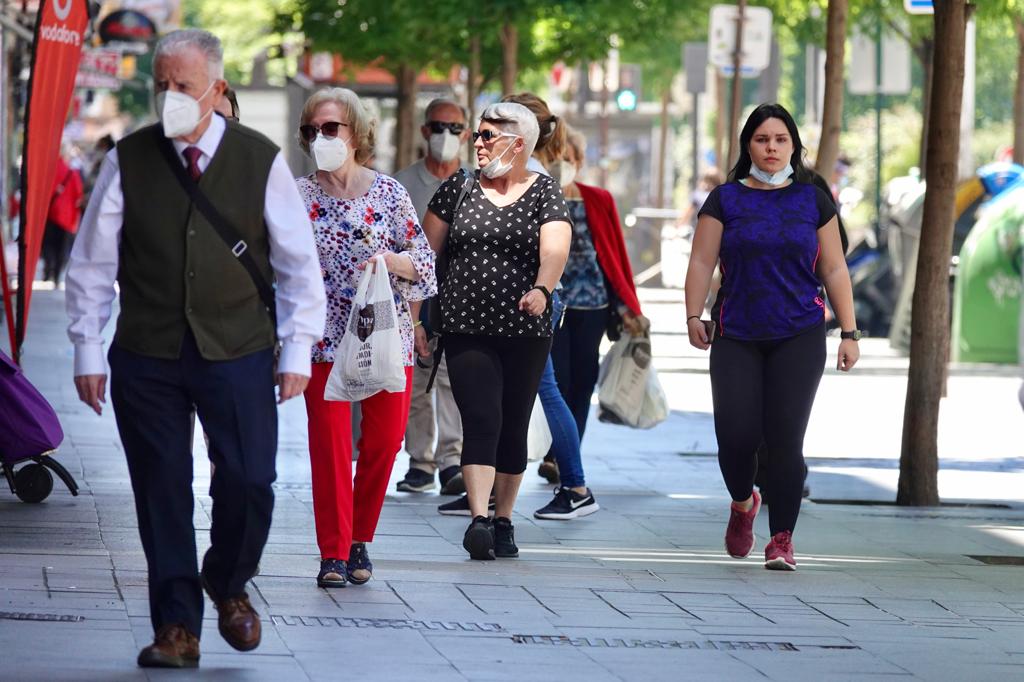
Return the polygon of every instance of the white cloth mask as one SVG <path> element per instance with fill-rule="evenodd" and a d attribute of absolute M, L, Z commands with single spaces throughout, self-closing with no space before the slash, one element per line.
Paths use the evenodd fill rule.
<path fill-rule="evenodd" d="M 577 170 L 575 165 L 569 162 L 563 160 L 559 162 L 559 181 L 561 187 L 567 187 L 575 181 Z"/>
<path fill-rule="evenodd" d="M 518 152 L 515 153 L 509 162 L 503 162 L 501 159 L 509 149 L 513 147 L 513 144 L 509 144 L 500 154 L 481 169 L 482 174 L 491 180 L 505 175 L 511 170 Z M 509 133 L 502 133 L 500 137 L 511 137 L 516 138 L 520 136 Z"/>
<path fill-rule="evenodd" d="M 772 186 L 779 186 L 785 183 L 794 172 L 791 164 L 787 164 L 787 166 L 774 174 L 771 174 L 757 167 L 755 164 L 751 163 L 749 174 L 759 181 Z"/>
<path fill-rule="evenodd" d="M 428 142 L 430 156 L 436 160 L 445 163 L 449 162 L 455 159 L 458 155 L 461 144 L 459 137 L 447 131 L 444 132 L 431 134 Z"/>
<path fill-rule="evenodd" d="M 193 98 L 185 93 L 167 90 L 157 94 L 155 104 L 163 126 L 164 135 L 169 138 L 178 138 L 192 133 L 203 119 L 212 113 L 212 108 L 201 116 L 199 102 L 210 90 L 216 81 L 213 81 L 198 99 Z"/>
<path fill-rule="evenodd" d="M 311 151 L 319 171 L 332 172 L 342 167 L 348 158 L 349 151 L 346 142 L 339 137 L 329 138 L 324 137 L 322 133 L 318 133 L 317 137 L 311 145 Z"/>

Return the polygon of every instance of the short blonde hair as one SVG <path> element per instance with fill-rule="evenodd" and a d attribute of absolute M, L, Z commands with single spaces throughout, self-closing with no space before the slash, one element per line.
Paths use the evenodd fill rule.
<path fill-rule="evenodd" d="M 308 124 L 315 114 L 317 108 L 323 104 L 331 102 L 336 103 L 344 109 L 348 120 L 341 122 L 349 124 L 357 163 L 363 164 L 373 156 L 375 148 L 375 131 L 377 122 L 362 104 L 355 92 L 347 88 L 333 87 L 320 90 L 309 97 L 303 107 L 300 117 L 300 126 Z M 299 135 L 299 145 L 304 151 L 309 152 L 309 144 Z"/>

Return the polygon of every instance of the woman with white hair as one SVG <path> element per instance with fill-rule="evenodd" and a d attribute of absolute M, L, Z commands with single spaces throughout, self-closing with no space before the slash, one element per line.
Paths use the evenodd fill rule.
<path fill-rule="evenodd" d="M 551 343 L 551 294 L 561 275 L 568 255 L 571 232 L 567 208 L 557 180 L 525 169 L 540 132 L 535 115 L 517 103 L 497 103 L 484 110 L 474 144 L 480 169 L 467 193 L 463 192 L 467 177 L 457 173 L 441 185 L 429 205 L 423 225 L 434 251 L 446 249 L 449 264 L 441 299 L 443 339 L 453 393 L 462 417 L 464 432 L 462 467 L 472 519 L 462 543 L 473 559 L 517 556 L 511 515 L 526 466 L 528 424 Z M 493 486 L 495 501 L 495 520 L 488 519 L 488 501 Z"/>
<path fill-rule="evenodd" d="M 318 171 L 296 180 L 314 230 L 327 297 L 327 320 L 323 339 L 312 348 L 312 376 L 304 396 L 307 409 L 315 523 L 322 564 L 317 579 L 319 587 L 342 587 L 348 582 L 359 585 L 369 581 L 373 568 L 365 545 L 373 539 L 396 454 L 401 448 L 410 404 L 414 338 L 421 302 L 436 293 L 435 260 L 407 191 L 395 180 L 364 166 L 373 154 L 375 123 L 353 91 L 342 88 L 328 88 L 312 94 L 303 108 L 299 129 L 301 147 L 313 156 Z M 352 443 L 350 402 L 324 401 L 324 391 L 363 270 L 379 253 L 384 256 L 394 292 L 407 376 L 406 391 L 399 393 L 380 392 L 360 402 L 362 416 L 355 481 L 352 477 Z M 416 349 L 427 356 L 426 347 Z"/>

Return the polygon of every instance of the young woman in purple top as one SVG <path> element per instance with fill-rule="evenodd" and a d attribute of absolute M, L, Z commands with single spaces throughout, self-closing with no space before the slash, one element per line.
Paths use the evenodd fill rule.
<path fill-rule="evenodd" d="M 711 192 L 699 214 L 685 285 L 688 335 L 692 346 L 710 351 L 710 370 L 720 468 L 733 501 L 724 543 L 732 557 L 746 558 L 754 548 L 753 523 L 762 501 L 754 486 L 759 444 L 771 493 L 769 520 L 771 539 L 765 550 L 765 568 L 795 570 L 792 535 L 800 508 L 804 475 L 803 438 L 826 358 L 824 308 L 818 289 L 823 284 L 842 329 L 837 368 L 849 372 L 859 357 L 851 284 L 844 256 L 834 205 L 828 196 L 811 182 L 812 175 L 803 165 L 803 148 L 794 119 L 780 104 L 763 104 L 753 111 L 740 133 L 740 155 L 726 182 Z M 717 261 L 723 280 L 708 322 L 699 319 Z"/>

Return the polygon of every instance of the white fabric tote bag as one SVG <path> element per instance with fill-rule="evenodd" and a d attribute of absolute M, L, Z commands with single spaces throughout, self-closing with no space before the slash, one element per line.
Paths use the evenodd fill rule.
<path fill-rule="evenodd" d="M 612 347 L 602 362 L 599 377 L 599 405 L 598 416 L 600 421 L 624 425 L 634 428 L 650 428 L 667 418 L 667 400 L 651 362 L 651 343 L 648 335 L 636 337 L 624 335 Z"/>
<path fill-rule="evenodd" d="M 398 317 L 388 272 L 383 255 L 374 259 L 377 268 L 366 267 L 352 302 L 352 309 L 341 341 L 336 351 L 334 365 L 325 387 L 324 400 L 360 401 L 382 391 L 397 393 L 406 390 L 406 374 L 403 359 L 402 341 L 398 326 Z"/>

